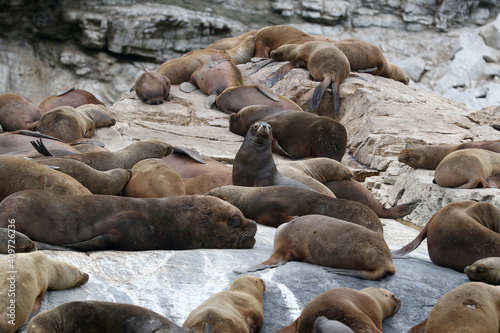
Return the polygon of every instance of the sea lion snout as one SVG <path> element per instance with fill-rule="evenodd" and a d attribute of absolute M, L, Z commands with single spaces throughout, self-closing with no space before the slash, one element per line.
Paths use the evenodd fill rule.
<path fill-rule="evenodd" d="M 266 138 L 270 136 L 272 131 L 271 126 L 268 124 L 264 122 L 258 122 L 254 124 L 253 127 L 255 131 L 255 135 L 258 136 Z"/>

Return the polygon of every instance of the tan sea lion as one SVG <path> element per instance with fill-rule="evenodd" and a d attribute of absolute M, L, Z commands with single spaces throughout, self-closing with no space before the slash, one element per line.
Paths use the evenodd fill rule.
<path fill-rule="evenodd" d="M 5 131 L 12 131 L 25 129 L 30 130 L 36 128 L 38 122 L 42 116 L 40 109 L 28 99 L 19 95 L 10 93 L 0 94 L 0 132 Z"/>
<path fill-rule="evenodd" d="M 115 119 L 111 117 L 106 108 L 105 105 L 97 104 L 84 104 L 74 108 L 78 111 L 86 115 L 94 122 L 95 128 L 106 127 L 115 125 L 116 121 Z"/>
<path fill-rule="evenodd" d="M 194 310 L 190 312 L 182 327 L 187 330 L 192 329 L 195 333 L 220 332 L 243 333 L 257 333 L 260 331 L 264 321 L 263 312 L 263 296 L 265 289 L 264 281 L 257 277 L 248 275 L 240 277 L 233 281 L 229 290 L 220 292 L 215 294 L 210 297 Z"/>
<path fill-rule="evenodd" d="M 138 77 L 135 82 L 135 91 L 140 100 L 148 104 L 156 105 L 158 104 L 162 104 L 164 100 L 167 100 L 170 91 L 171 85 L 171 81 L 166 77 L 156 72 L 152 72 L 148 70 L 145 66 L 145 72 Z"/>
<path fill-rule="evenodd" d="M 445 187 L 455 187 L 461 189 L 471 189 L 477 187 L 480 183 L 483 188 L 500 187 L 500 153 L 490 151 L 483 149 L 465 149 L 452 152 L 444 157 L 437 167 L 434 176 L 435 183 Z"/>
<path fill-rule="evenodd" d="M 500 257 L 489 257 L 478 260 L 471 265 L 465 268 L 464 272 L 471 281 L 478 281 L 494 285 L 500 285 Z"/>
<path fill-rule="evenodd" d="M 62 304 L 50 310 L 36 315 L 29 323 L 27 333 L 34 333 L 59 332 L 89 332 L 112 333 L 145 332 L 189 333 L 171 321 L 156 312 L 140 306 L 130 304 L 98 301 L 74 301 Z"/>
<path fill-rule="evenodd" d="M 72 87 L 52 95 L 48 97 L 40 103 L 39 107 L 41 111 L 42 115 L 51 110 L 57 107 L 62 106 L 70 106 L 76 108 L 81 105 L 88 104 L 99 104 L 104 105 L 104 103 L 99 100 L 91 93 L 85 90 L 80 89 L 76 89 Z"/>
<path fill-rule="evenodd" d="M 349 222 L 326 216 L 312 214 L 299 217 L 287 223 L 280 225 L 276 231 L 274 239 L 274 252 L 268 260 L 246 271 L 254 271 L 282 265 L 290 261 L 301 261 L 323 266 L 333 273 L 371 280 L 378 280 L 395 273 L 395 269 L 390 251 L 382 235 L 365 227 Z"/>
<path fill-rule="evenodd" d="M 365 227 L 378 233 L 383 234 L 383 227 L 381 222 L 374 212 L 364 205 L 353 201 L 333 198 L 316 192 L 297 187 L 281 186 L 251 187 L 228 185 L 211 190 L 206 194 L 220 198 L 232 204 L 242 211 L 245 217 L 249 218 L 261 224 L 276 227 L 291 220 L 297 216 L 313 214 L 319 214 L 332 217 L 354 223 Z"/>
<path fill-rule="evenodd" d="M 460 201 L 448 204 L 436 212 L 414 240 L 402 248 L 393 253 L 397 255 L 404 255 L 412 251 L 419 246 L 422 241 L 427 237 L 427 245 L 430 258 L 435 264 L 453 269 L 459 272 L 464 272 L 465 267 L 482 258 L 500 256 L 500 209 L 491 203 L 486 202 Z"/>
<path fill-rule="evenodd" d="M 410 329 L 409 333 L 423 332 L 430 333 L 453 332 L 474 332 L 495 333 L 500 331 L 500 312 L 499 308 L 500 298 L 500 286 L 493 286 L 480 282 L 469 282 L 455 288 L 448 292 L 438 300 L 431 310 L 427 319 L 422 323 Z"/>
<path fill-rule="evenodd" d="M 235 47 L 236 46 L 242 42 L 240 41 L 242 41 L 249 36 L 255 36 L 255 34 L 259 31 L 257 30 L 252 30 L 241 35 L 233 37 L 224 38 L 216 41 L 206 47 L 206 49 L 224 50 L 228 50 Z"/>
<path fill-rule="evenodd" d="M 340 118 L 340 101 L 339 88 L 344 79 L 350 74 L 351 69 L 349 61 L 344 53 L 331 43 L 316 41 L 311 41 L 300 45 L 290 44 L 284 45 L 273 51 L 270 54 L 273 59 L 279 61 L 290 60 L 289 62 L 278 69 L 269 80 L 267 86 L 271 87 L 284 76 L 287 72 L 296 67 L 306 67 L 314 80 L 321 82 L 315 89 L 309 105 L 309 111 L 313 112 L 318 108 L 327 87 L 331 87 L 334 100 L 334 111 L 324 116 Z"/>
<path fill-rule="evenodd" d="M 138 162 L 131 168 L 132 176 L 124 188 L 123 195 L 128 197 L 147 198 L 159 198 L 169 196 L 182 195 L 186 195 L 185 186 L 181 178 L 168 164 L 157 158 L 149 158 Z"/>
<path fill-rule="evenodd" d="M 59 106 L 45 113 L 40 120 L 37 126 L 36 130 L 41 133 L 59 138 L 67 142 L 69 142 L 83 138 L 88 138 L 92 137 L 95 131 L 95 124 L 90 117 L 78 111 L 74 108 L 70 106 Z"/>
<path fill-rule="evenodd" d="M 8 132 L 0 134 L 0 154 L 17 155 L 25 154 L 26 155 L 31 154 L 34 156 L 27 156 L 34 158 L 44 156 L 36 151 L 31 142 L 36 141 L 42 138 L 44 145 L 56 155 L 61 152 L 64 152 L 64 156 L 71 154 L 76 154 L 80 152 L 70 145 L 57 138 L 42 134 L 38 132 L 26 130 L 20 130 L 18 131 Z"/>
<path fill-rule="evenodd" d="M 26 322 L 31 314 L 40 308 L 43 296 L 47 290 L 57 290 L 66 289 L 83 285 L 87 282 L 89 278 L 88 274 L 82 272 L 74 266 L 58 260 L 51 259 L 41 252 L 37 251 L 32 253 L 21 253 L 13 255 L 3 256 L 0 260 L 0 288 L 2 291 L 0 298 L 0 305 L 2 309 L 0 316 L 0 331 L 8 333 L 14 332 L 22 327 Z"/>
<path fill-rule="evenodd" d="M 270 58 L 270 52 L 285 44 L 302 44 L 306 42 L 315 40 L 314 37 L 294 27 L 283 25 L 275 25 L 262 28 L 255 34 L 255 57 L 260 58 Z"/>
<path fill-rule="evenodd" d="M 386 318 L 395 315 L 399 310 L 401 306 L 401 300 L 388 290 L 381 288 L 371 287 L 359 290 L 343 287 L 328 290 L 322 293 L 309 302 L 303 310 L 300 316 L 290 325 L 276 332 L 277 333 L 308 333 L 313 331 L 314 324 L 319 316 L 323 316 L 329 319 L 336 320 L 344 324 L 356 332 L 367 332 L 382 333 L 382 321 Z"/>
<path fill-rule="evenodd" d="M 6 227 L 8 217 L 16 216 L 16 230 L 36 241 L 83 251 L 108 250 L 133 251 L 163 249 L 175 250 L 201 248 L 252 248 L 255 242 L 256 223 L 248 219 L 234 206 L 218 198 L 207 196 L 179 196 L 159 198 L 137 198 L 103 195 L 60 196 L 44 191 L 19 191 L 0 202 L 0 227 Z"/>

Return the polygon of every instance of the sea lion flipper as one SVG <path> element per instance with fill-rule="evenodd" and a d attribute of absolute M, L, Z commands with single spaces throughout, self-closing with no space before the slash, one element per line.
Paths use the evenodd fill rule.
<path fill-rule="evenodd" d="M 256 88 L 263 94 L 267 97 L 274 101 L 278 102 L 280 101 L 278 95 L 273 91 L 264 85 L 263 84 L 259 84 Z"/>
<path fill-rule="evenodd" d="M 216 94 L 212 94 L 208 96 L 205 103 L 205 108 L 208 109 L 215 109 L 217 96 Z"/>
<path fill-rule="evenodd" d="M 37 141 L 30 141 L 30 142 L 35 149 L 36 151 L 45 156 L 53 156 L 52 152 L 51 154 L 43 143 L 41 138 Z"/>
<path fill-rule="evenodd" d="M 360 69 L 356 70 L 357 72 L 362 73 L 371 73 L 377 70 L 377 67 L 376 66 L 374 67 L 364 69 Z"/>
<path fill-rule="evenodd" d="M 172 146 L 173 152 L 187 155 L 196 161 L 203 164 L 206 164 L 206 162 L 203 158 L 200 153 L 194 150 L 189 149 L 182 147 L 176 146 Z"/>
<path fill-rule="evenodd" d="M 331 81 L 331 78 L 325 78 L 315 89 L 311 98 L 309 107 L 309 111 L 311 112 L 316 110 L 319 106 L 326 88 L 330 85 Z"/>
<path fill-rule="evenodd" d="M 362 80 L 367 82 L 369 81 L 365 78 L 358 75 L 354 73 L 351 73 L 349 76 Z"/>
<path fill-rule="evenodd" d="M 272 151 L 280 155 L 289 157 L 293 159 L 295 159 L 297 158 L 293 156 L 288 153 L 285 149 L 281 147 L 277 140 L 273 138 L 272 145 Z"/>
<path fill-rule="evenodd" d="M 186 93 L 190 93 L 198 89 L 199 88 L 189 82 L 184 82 L 180 84 L 179 89 L 182 91 Z"/>
<path fill-rule="evenodd" d="M 366 270 L 348 269 L 340 268 L 324 267 L 325 270 L 332 273 L 359 278 L 373 280 L 377 280 L 383 277 L 384 272 L 380 269 L 374 270 L 372 271 Z"/>
<path fill-rule="evenodd" d="M 64 90 L 57 92 L 56 95 L 58 97 L 68 93 L 74 90 L 75 88 L 76 87 L 72 87 L 68 88 Z"/>
<path fill-rule="evenodd" d="M 252 62 L 261 62 L 260 64 L 256 65 L 254 69 L 249 73 L 252 74 L 253 74 L 257 72 L 261 69 L 271 64 L 276 61 L 272 58 L 270 58 L 264 61 L 263 58 L 252 58 Z M 257 61 L 253 61 L 253 59 L 257 59 Z"/>
<path fill-rule="evenodd" d="M 52 136 L 40 133 L 41 132 L 26 130 L 18 130 L 20 131 L 10 132 L 13 134 L 18 134 L 35 137 L 44 138 L 58 141 L 66 143 L 67 142 L 63 140 Z"/>
<path fill-rule="evenodd" d="M 78 251 L 79 253 L 79 250 L 78 250 L 63 246 L 54 245 L 37 241 L 36 243 L 35 243 L 38 250 L 44 250 L 63 251 Z"/>
<path fill-rule="evenodd" d="M 216 53 L 209 58 L 208 64 L 209 68 L 211 68 L 215 67 L 223 62 L 228 61 L 230 60 L 222 53 Z"/>
<path fill-rule="evenodd" d="M 292 61 L 288 63 L 279 68 L 273 75 L 268 82 L 266 86 L 269 88 L 273 86 L 279 81 L 292 69 L 296 67 L 294 62 Z"/>
<path fill-rule="evenodd" d="M 421 199 L 417 199 L 410 202 L 404 203 L 390 208 L 386 208 L 387 218 L 400 218 L 409 214 L 416 208 L 421 201 Z"/>

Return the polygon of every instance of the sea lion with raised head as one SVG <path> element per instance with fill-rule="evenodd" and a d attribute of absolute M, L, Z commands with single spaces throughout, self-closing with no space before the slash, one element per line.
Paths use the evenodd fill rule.
<path fill-rule="evenodd" d="M 42 115 L 40 109 L 28 99 L 19 95 L 10 93 L 0 94 L 0 132 L 5 131 L 12 131 L 25 129 L 30 130 L 35 129 Z"/>
<path fill-rule="evenodd" d="M 76 108 L 81 105 L 88 104 L 95 104 L 106 105 L 98 99 L 91 93 L 85 90 L 80 89 L 76 89 L 72 87 L 52 95 L 48 97 L 40 103 L 39 107 L 41 111 L 42 115 L 51 110 L 57 107 L 62 106 L 70 106 Z"/>

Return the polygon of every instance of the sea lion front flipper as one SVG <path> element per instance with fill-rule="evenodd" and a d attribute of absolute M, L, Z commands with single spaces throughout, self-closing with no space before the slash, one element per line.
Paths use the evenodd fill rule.
<path fill-rule="evenodd" d="M 43 143 L 41 138 L 37 141 L 30 141 L 30 142 L 35 149 L 36 151 L 45 156 L 55 156 L 51 153 L 50 152 Z"/>
<path fill-rule="evenodd" d="M 348 76 L 354 77 L 352 78 L 356 78 L 367 82 L 369 81 L 367 79 L 356 74 L 351 72 L 352 73 Z"/>
<path fill-rule="evenodd" d="M 275 92 L 268 88 L 264 85 L 263 84 L 259 84 L 256 88 L 263 94 L 267 97 L 274 101 L 278 102 L 280 101 L 278 96 Z"/>
<path fill-rule="evenodd" d="M 202 157 L 200 153 L 194 150 L 189 149 L 182 147 L 176 146 L 172 146 L 173 152 L 187 155 L 197 162 L 204 164 L 206 164 L 206 162 Z"/>
<path fill-rule="evenodd" d="M 215 109 L 217 96 L 216 94 L 212 94 L 208 96 L 205 103 L 205 108 L 208 109 Z"/>
<path fill-rule="evenodd" d="M 371 73 L 377 70 L 377 69 L 376 65 L 375 67 L 363 69 L 359 69 L 355 71 L 357 72 L 362 73 Z"/>
<path fill-rule="evenodd" d="M 261 69 L 271 64 L 276 61 L 272 58 L 270 58 L 264 61 L 263 58 L 252 58 L 252 62 L 262 62 L 256 66 L 255 67 L 250 73 L 251 74 L 253 74 L 257 72 Z M 253 61 L 253 59 L 255 59 L 258 61 Z"/>
<path fill-rule="evenodd" d="M 44 250 L 63 251 L 72 251 L 81 252 L 78 250 L 63 246 L 54 245 L 37 241 L 36 243 L 35 243 L 38 250 Z"/>
<path fill-rule="evenodd" d="M 68 93 L 74 90 L 75 88 L 73 87 L 69 87 L 71 88 L 68 88 L 62 91 L 57 92 L 56 95 L 58 97 Z"/>
<path fill-rule="evenodd" d="M 198 89 L 199 88 L 189 82 L 184 82 L 180 84 L 179 89 L 182 91 L 186 93 L 190 93 Z"/>
<path fill-rule="evenodd" d="M 277 70 L 272 76 L 268 82 L 266 86 L 269 88 L 273 86 L 279 81 L 292 69 L 296 67 L 296 66 L 294 61 L 290 61 L 290 62 L 284 65 Z"/>
<path fill-rule="evenodd" d="M 374 271 L 364 270 L 348 269 L 340 268 L 324 267 L 325 270 L 332 273 L 364 279 L 373 280 L 378 280 L 385 276 L 384 272 L 382 269 L 372 270 Z"/>
<path fill-rule="evenodd" d="M 283 148 L 279 145 L 278 141 L 274 138 L 273 137 L 272 144 L 272 151 L 280 155 L 292 158 L 293 159 L 297 159 L 297 158 L 291 155 Z"/>
<path fill-rule="evenodd" d="M 328 86 L 332 83 L 331 78 L 327 77 L 315 88 L 315 89 L 312 96 L 310 101 L 309 110 L 310 112 L 314 111 L 318 108 L 320 104 L 325 91 Z M 333 87 L 332 90 L 333 92 Z"/>

